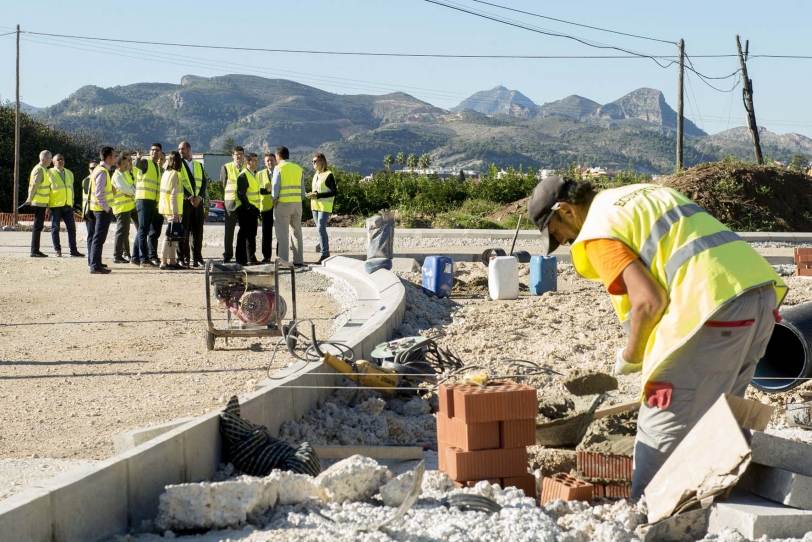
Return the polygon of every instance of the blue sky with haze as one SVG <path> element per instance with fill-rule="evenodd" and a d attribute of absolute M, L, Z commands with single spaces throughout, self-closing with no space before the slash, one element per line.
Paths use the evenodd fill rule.
<path fill-rule="evenodd" d="M 500 85 L 520 91 L 540 105 L 575 93 L 604 104 L 640 87 L 662 89 L 669 104 L 676 109 L 677 67 L 661 68 L 650 59 L 531 59 L 448 59 L 368 57 L 225 51 L 77 41 L 40 36 L 22 35 L 21 98 L 38 108 L 56 103 L 84 85 L 111 86 L 145 82 L 179 82 L 183 75 L 213 76 L 236 73 L 288 79 L 340 94 L 380 94 L 401 90 L 437 106 L 449 109 L 474 92 Z M 20 23 L 23 30 L 49 33 L 228 46 L 375 52 L 528 55 L 604 55 L 624 53 L 592 48 L 568 39 L 542 35 L 462 13 L 421 0 L 299 0 L 292 2 L 245 0 L 240 3 L 180 0 L 173 2 L 142 1 L 125 4 L 97 1 L 36 1 L 0 0 L 0 35 Z M 812 42 L 808 39 L 812 10 L 810 0 L 738 1 L 688 0 L 678 3 L 648 0 L 547 2 L 522 0 L 495 0 L 497 4 L 590 25 L 672 41 L 684 38 L 688 55 L 735 54 L 735 34 L 750 40 L 750 54 L 812 55 Z M 797 132 L 812 137 L 812 111 L 809 106 L 812 60 L 752 58 L 747 65 L 754 83 L 758 123 L 777 133 Z M 745 124 L 740 85 L 731 93 L 715 92 L 690 71 L 686 85 L 686 115 L 709 133 Z M 466 0 L 455 3 L 550 30 L 653 55 L 676 55 L 676 46 L 581 28 L 510 12 Z M 4 100 L 14 98 L 14 37 L 0 36 L 0 97 Z M 709 76 L 726 76 L 738 68 L 737 58 L 695 59 L 695 69 Z M 734 78 L 713 83 L 720 88 L 731 89 Z"/>

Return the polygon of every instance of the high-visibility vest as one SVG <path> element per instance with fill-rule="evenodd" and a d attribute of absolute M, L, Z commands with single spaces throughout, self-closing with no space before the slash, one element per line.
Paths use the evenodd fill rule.
<path fill-rule="evenodd" d="M 224 201 L 235 201 L 235 208 L 239 207 L 241 203 L 237 197 L 237 180 L 242 170 L 233 162 L 232 162 L 225 165 L 227 176 L 226 186 L 224 188 Z"/>
<path fill-rule="evenodd" d="M 601 280 L 586 255 L 585 242 L 596 239 L 617 239 L 632 249 L 667 293 L 668 304 L 661 319 L 649 337 L 643 360 L 643 383 L 647 382 L 672 353 L 687 342 L 721 306 L 751 288 L 773 284 L 779 306 L 786 294 L 787 286 L 769 263 L 741 238 L 688 198 L 673 189 L 654 185 L 639 184 L 602 191 L 594 198 L 583 226 L 571 249 L 572 264 L 580 275 L 591 280 Z M 618 318 L 629 332 L 631 304 L 627 295 L 613 295 L 612 300 Z"/>
<path fill-rule="evenodd" d="M 272 187 L 272 172 L 267 169 L 263 169 L 259 174 L 259 183 L 260 187 L 270 191 Z M 273 209 L 273 200 L 271 194 L 261 194 L 260 205 L 259 207 L 261 212 L 269 211 Z"/>
<path fill-rule="evenodd" d="M 136 185 L 135 200 L 148 200 L 155 201 L 159 200 L 160 181 L 162 173 L 161 167 L 150 160 L 147 160 L 147 172 L 138 174 Z"/>
<path fill-rule="evenodd" d="M 259 208 L 261 202 L 260 187 L 260 182 L 256 175 L 247 168 L 245 168 L 243 172 L 248 182 L 248 187 L 246 191 L 246 196 L 249 201 L 249 203 L 255 207 Z"/>
<path fill-rule="evenodd" d="M 172 212 L 171 200 L 171 191 L 170 182 L 174 174 L 178 173 L 173 170 L 168 170 L 163 173 L 161 180 L 160 187 L 161 194 L 159 201 L 159 213 L 165 216 L 170 216 L 176 213 Z M 182 216 L 183 206 L 183 196 L 182 187 L 178 186 L 177 194 L 175 196 L 177 204 L 177 214 Z"/>
<path fill-rule="evenodd" d="M 51 181 L 49 171 L 41 164 L 37 164 L 31 171 L 29 182 L 29 191 L 32 187 L 34 182 L 34 174 L 40 167 L 42 175 L 41 181 L 31 200 L 31 205 L 37 207 L 48 207 L 50 198 L 51 186 Z"/>
<path fill-rule="evenodd" d="M 183 163 L 178 171 L 179 180 L 181 181 L 182 187 L 192 195 L 192 197 L 198 197 L 203 180 L 203 169 L 201 164 L 194 160 L 192 161 L 193 169 L 192 173 L 195 180 L 195 186 L 193 187 L 187 173 L 186 167 Z"/>
<path fill-rule="evenodd" d="M 332 213 L 334 200 L 334 196 L 327 198 L 320 198 L 311 200 L 311 210 L 321 212 Z M 326 179 L 332 172 L 325 171 L 320 174 L 318 173 L 314 174 L 312 185 L 312 191 L 319 193 L 323 193 L 329 191 L 325 183 Z"/>
<path fill-rule="evenodd" d="M 278 200 L 281 203 L 297 202 L 301 203 L 302 199 L 302 191 L 301 187 L 302 181 L 302 168 L 297 164 L 290 162 L 284 162 L 276 166 L 280 173 L 280 190 Z"/>
<path fill-rule="evenodd" d="M 90 200 L 91 210 L 94 211 L 103 212 L 104 208 L 99 203 L 95 193 L 95 185 L 97 174 L 103 171 L 106 175 L 106 179 L 104 193 L 105 200 L 111 207 L 114 197 L 113 188 L 110 171 L 102 165 L 98 165 L 93 171 L 91 175 L 90 192 Z"/>
<path fill-rule="evenodd" d="M 119 190 L 114 197 L 111 207 L 115 215 L 128 212 L 135 208 L 135 200 L 134 196 L 126 195 L 123 191 Z M 125 172 L 118 171 L 113 175 L 121 175 L 123 178 L 125 183 L 135 189 L 136 183 L 132 170 Z"/>
<path fill-rule="evenodd" d="M 74 177 L 72 172 L 66 168 L 63 170 L 64 178 L 55 167 L 49 170 L 50 176 L 50 185 L 49 208 L 57 208 L 67 206 L 73 206 L 74 200 Z"/>

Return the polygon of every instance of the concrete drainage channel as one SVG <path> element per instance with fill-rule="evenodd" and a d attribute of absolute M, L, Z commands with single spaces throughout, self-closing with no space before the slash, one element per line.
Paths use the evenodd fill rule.
<path fill-rule="evenodd" d="M 211 479 L 221 458 L 222 443 L 219 428 L 219 411 L 189 420 L 180 420 L 132 434 L 118 443 L 119 448 L 135 447 L 100 463 L 71 471 L 0 502 L 0 542 L 100 540 L 135 529 L 156 517 L 159 498 L 166 485 Z M 400 325 L 405 311 L 405 289 L 396 275 L 384 270 L 367 275 L 361 261 L 335 256 L 319 272 L 347 281 L 357 293 L 356 308 L 350 319 L 331 339 L 348 344 L 360 358 L 368 357 L 374 346 L 389 339 L 394 329 Z M 275 434 L 284 421 L 298 421 L 307 411 L 325 401 L 341 378 L 320 364 L 299 362 L 274 375 L 274 379 L 261 382 L 255 392 L 240 398 L 243 418 L 266 426 Z"/>

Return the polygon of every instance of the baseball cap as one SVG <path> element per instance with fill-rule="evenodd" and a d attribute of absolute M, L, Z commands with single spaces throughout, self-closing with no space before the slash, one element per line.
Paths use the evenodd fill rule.
<path fill-rule="evenodd" d="M 542 235 L 542 253 L 546 256 L 557 249 L 559 245 L 558 241 L 549 233 L 549 223 L 553 214 L 557 209 L 556 204 L 564 199 L 569 182 L 560 176 L 551 176 L 545 178 L 537 184 L 532 193 L 528 203 L 528 214 L 538 228 Z"/>

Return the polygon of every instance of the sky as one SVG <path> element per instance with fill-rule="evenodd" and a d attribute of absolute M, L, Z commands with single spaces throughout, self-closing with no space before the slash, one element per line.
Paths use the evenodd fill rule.
<path fill-rule="evenodd" d="M 619 59 L 510 59 L 397 57 L 234 51 L 104 42 L 23 34 L 21 38 L 21 100 L 36 107 L 52 106 L 86 84 L 107 87 L 144 82 L 178 83 L 187 74 L 209 77 L 237 73 L 292 80 L 338 94 L 383 94 L 400 90 L 439 107 L 451 108 L 473 93 L 501 85 L 521 92 L 540 105 L 575 94 L 606 104 L 640 87 L 660 89 L 673 109 L 677 102 L 677 65 L 662 68 L 649 58 Z M 135 1 L 125 5 L 97 0 L 40 0 L 34 1 L 0 0 L 0 34 L 13 31 L 16 24 L 24 31 L 66 35 L 235 47 L 383 53 L 564 56 L 626 55 L 620 51 L 590 47 L 571 39 L 541 34 L 444 7 L 427 0 L 324 0 L 213 2 L 207 0 Z M 702 58 L 698 55 L 736 55 L 735 35 L 750 41 L 750 55 L 812 55 L 812 40 L 808 39 L 812 0 L 685 0 L 681 2 L 581 0 L 550 2 L 523 0 L 491 0 L 495 4 L 581 24 L 671 42 L 682 40 L 697 72 L 710 77 L 727 77 L 739 68 L 737 57 Z M 812 138 L 811 103 L 812 59 L 777 59 L 753 57 L 748 62 L 758 124 L 776 133 L 796 132 Z M 685 115 L 710 134 L 746 124 L 740 84 L 731 93 L 712 90 L 698 75 L 686 70 Z M 470 0 L 440 0 L 537 27 L 546 32 L 561 33 L 647 55 L 677 55 L 676 45 L 594 30 L 509 11 Z M 15 35 L 0 36 L 0 100 L 14 100 Z M 708 81 L 721 90 L 730 90 L 738 77 Z"/>

